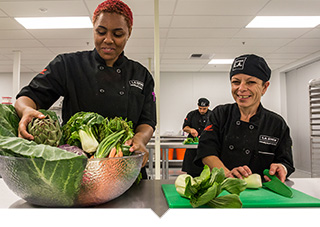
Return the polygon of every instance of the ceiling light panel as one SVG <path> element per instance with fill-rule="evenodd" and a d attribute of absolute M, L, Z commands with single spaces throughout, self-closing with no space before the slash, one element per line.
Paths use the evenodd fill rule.
<path fill-rule="evenodd" d="M 245 27 L 248 28 L 311 28 L 315 27 L 320 24 L 320 16 L 257 16 Z"/>
<path fill-rule="evenodd" d="M 27 29 L 58 29 L 77 28 L 92 28 L 93 26 L 91 21 L 89 17 L 19 17 L 15 18 L 19 23 Z"/>

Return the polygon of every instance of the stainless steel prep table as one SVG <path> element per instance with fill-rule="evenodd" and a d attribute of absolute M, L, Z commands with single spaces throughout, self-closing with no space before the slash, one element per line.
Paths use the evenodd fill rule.
<path fill-rule="evenodd" d="M 96 206 L 93 208 L 151 208 L 158 216 L 162 216 L 169 208 L 165 197 L 161 187 L 162 184 L 173 184 L 175 180 L 171 179 L 172 180 L 142 180 L 139 184 L 135 184 L 127 191 L 119 197 L 102 205 Z M 0 177 L 0 208 L 39 208 L 38 206 L 34 206 L 28 203 L 24 200 L 17 196 L 9 189 Z M 286 181 L 287 185 L 295 189 L 305 193 L 316 198 L 320 198 L 320 178 L 293 178 Z"/>
<path fill-rule="evenodd" d="M 117 198 L 106 203 L 93 207 L 96 208 L 151 208 L 158 216 L 162 216 L 169 208 L 167 203 L 163 192 L 161 188 L 161 184 L 174 184 L 174 180 L 142 180 L 139 184 L 135 184 L 123 194 Z M 41 207 L 32 205 L 19 197 L 12 192 L 7 186 L 2 178 L 0 178 L 0 208 L 43 208 Z"/>
<path fill-rule="evenodd" d="M 161 140 L 160 144 L 160 148 L 163 150 L 162 155 L 162 179 L 169 179 L 169 163 L 168 156 L 169 148 L 177 149 L 178 148 L 197 148 L 198 145 L 193 145 L 183 144 L 183 141 L 177 142 L 170 142 L 170 140 Z M 153 142 L 149 142 L 146 147 L 148 150 L 149 148 L 149 170 L 151 178 L 152 178 L 153 174 L 153 164 L 154 160 L 153 156 L 155 148 L 155 143 Z"/>

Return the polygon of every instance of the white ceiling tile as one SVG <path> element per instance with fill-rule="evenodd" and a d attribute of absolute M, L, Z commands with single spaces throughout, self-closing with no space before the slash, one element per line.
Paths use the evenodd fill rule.
<path fill-rule="evenodd" d="M 152 28 L 133 28 L 130 39 L 135 38 L 152 38 L 153 40 L 154 34 L 154 29 Z M 168 29 L 161 29 L 160 27 L 159 32 L 160 38 L 165 38 L 167 37 Z"/>
<path fill-rule="evenodd" d="M 41 47 L 42 45 L 41 43 L 35 40 L 17 40 L 19 41 L 13 40 L 0 40 L 0 47 L 4 47 L 9 48 L 7 47 L 16 48 L 33 47 Z"/>
<path fill-rule="evenodd" d="M 318 28 L 314 28 L 316 29 L 313 29 L 310 31 L 306 33 L 302 36 L 300 37 L 303 38 L 320 38 L 320 29 Z"/>
<path fill-rule="evenodd" d="M 273 38 L 297 38 L 301 36 L 311 30 L 312 29 L 304 28 L 293 29 L 291 28 L 279 29 L 265 28 L 267 29 L 257 28 L 244 28 L 239 31 L 235 36 L 235 37 L 240 38 L 268 38 L 266 39 Z"/>
<path fill-rule="evenodd" d="M 9 39 L 12 40 L 31 39 L 35 38 L 33 37 L 25 30 L 1 30 L 0 39 L 1 40 Z"/>
<path fill-rule="evenodd" d="M 150 16 L 152 15 L 148 16 L 135 16 L 133 22 L 133 29 L 138 28 L 154 28 L 154 16 Z M 165 28 L 169 27 L 172 19 L 172 16 L 160 16 L 159 19 L 159 27 L 164 28 Z"/>
<path fill-rule="evenodd" d="M 242 28 L 248 24 L 253 18 L 253 16 L 174 16 L 172 22 L 171 26 L 175 28 L 179 27 L 182 28 L 236 28 Z"/>
<path fill-rule="evenodd" d="M 12 18 L 0 18 L 0 29 L 24 29 L 24 27 L 17 22 L 17 21 Z"/>
<path fill-rule="evenodd" d="M 277 47 L 285 45 L 292 41 L 294 39 L 284 39 L 278 38 L 280 39 L 269 38 L 271 39 L 259 38 L 254 39 L 252 38 L 244 38 L 240 39 L 236 38 L 237 39 L 231 39 L 227 40 L 226 45 L 228 45 L 235 46 L 233 45 L 239 46 L 243 45 L 244 46 L 270 46 Z"/>
<path fill-rule="evenodd" d="M 84 16 L 89 15 L 87 9 L 82 1 L 27 1 L 23 2 L 0 2 L 0 8 L 7 14 L 12 17 L 27 17 L 32 16 L 37 17 L 41 17 L 45 16 L 49 17 L 56 16 Z M 43 8 L 47 9 L 47 12 L 43 13 L 38 9 Z"/>
<path fill-rule="evenodd" d="M 177 38 L 181 37 L 186 38 L 230 38 L 234 36 L 239 30 L 240 29 L 226 28 L 228 29 L 218 28 L 205 28 L 207 29 L 199 28 L 171 28 L 168 32 L 168 38 Z"/>
<path fill-rule="evenodd" d="M 94 45 L 93 44 L 93 40 L 83 39 L 40 39 L 39 41 L 43 44 L 48 47 L 80 47 L 78 46 L 86 47 L 92 49 Z"/>
<path fill-rule="evenodd" d="M 182 1 L 178 1 L 178 3 L 175 11 L 175 15 L 232 15 L 255 15 L 269 0 L 254 0 L 256 1 L 248 0 L 202 0 L 184 0 Z M 247 6 L 250 5 L 250 7 Z"/>
<path fill-rule="evenodd" d="M 190 46 L 197 47 L 201 47 L 216 46 L 220 46 L 226 44 L 226 39 L 210 39 L 206 38 L 198 39 L 197 42 L 194 42 L 194 39 L 186 38 L 188 39 L 167 39 L 166 44 L 167 47 L 172 47 L 170 46 L 177 47 Z"/>
<path fill-rule="evenodd" d="M 306 46 L 320 47 L 320 38 L 318 39 L 298 39 L 291 42 L 286 46 L 290 47 L 308 47 Z"/>
<path fill-rule="evenodd" d="M 48 47 L 48 49 L 57 55 L 59 54 L 66 53 L 81 51 L 83 51 L 92 50 L 93 48 L 84 47 L 80 46 L 82 47 Z"/>
<path fill-rule="evenodd" d="M 319 11 L 320 7 L 320 1 L 316 0 L 280 0 L 282 1 L 276 0 L 271 0 L 258 14 L 258 15 L 263 16 L 318 16 L 320 15 Z"/>
<path fill-rule="evenodd" d="M 84 28 L 82 29 L 34 29 L 28 30 L 28 32 L 38 39 L 60 39 L 64 38 L 69 39 L 75 38 L 76 39 L 81 39 L 85 38 L 92 39 L 93 37 L 93 33 L 92 29 Z"/>

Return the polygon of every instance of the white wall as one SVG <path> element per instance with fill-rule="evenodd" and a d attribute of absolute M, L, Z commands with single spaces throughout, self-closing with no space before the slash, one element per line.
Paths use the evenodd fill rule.
<path fill-rule="evenodd" d="M 229 103 L 234 101 L 231 95 L 231 90 L 228 72 L 206 72 L 202 73 L 178 72 L 162 72 L 160 76 L 161 80 L 160 89 L 160 131 L 161 135 L 168 134 L 178 135 L 182 127 L 183 121 L 189 111 L 197 108 L 197 100 L 201 97 L 207 97 L 210 101 L 210 109 L 219 104 Z M 271 84 L 267 92 L 262 100 L 263 105 L 267 108 L 279 113 L 280 111 L 280 106 L 279 93 L 276 79 L 273 78 L 270 80 Z M 0 74 L 0 97 L 5 96 L 12 96 L 12 74 Z M 20 83 L 21 87 L 27 85 L 36 73 L 21 73 L 21 79 Z"/>
<path fill-rule="evenodd" d="M 13 92 L 12 77 L 13 77 L 12 73 L 0 73 L 0 98 L 5 97 L 12 97 L 12 98 L 16 96 L 16 94 L 11 93 Z M 20 86 L 22 87 L 28 84 L 31 80 L 36 74 L 37 73 L 21 73 L 20 80 Z"/>
<path fill-rule="evenodd" d="M 310 132 L 309 109 L 309 98 L 308 87 L 310 79 L 320 78 L 320 61 L 317 61 L 308 65 L 292 70 L 286 73 L 287 95 L 287 111 L 288 123 L 291 129 L 291 134 L 293 141 L 293 147 L 295 164 L 298 169 L 304 170 L 309 172 L 311 171 L 310 142 Z"/>
<path fill-rule="evenodd" d="M 161 135 L 169 133 L 178 134 L 182 127 L 183 121 L 189 111 L 197 108 L 197 100 L 201 97 L 207 97 L 210 101 L 210 109 L 219 104 L 234 102 L 231 93 L 231 89 L 229 77 L 229 72 L 199 73 L 163 72 L 160 76 L 161 85 L 160 86 L 160 131 Z M 280 93 L 279 89 L 280 85 L 277 85 L 279 77 L 274 78 L 272 77 L 270 81 L 270 85 L 267 92 L 263 98 L 262 101 L 264 107 L 279 113 L 281 108 L 280 99 Z"/>

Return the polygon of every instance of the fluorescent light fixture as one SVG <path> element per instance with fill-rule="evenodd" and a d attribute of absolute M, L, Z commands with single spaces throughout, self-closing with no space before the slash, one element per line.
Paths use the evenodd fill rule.
<path fill-rule="evenodd" d="M 234 59 L 213 59 L 207 64 L 232 64 Z"/>
<path fill-rule="evenodd" d="M 248 28 L 313 28 L 320 24 L 320 16 L 257 16 L 245 27 Z"/>
<path fill-rule="evenodd" d="M 27 17 L 21 18 L 23 17 L 17 17 L 16 20 L 27 29 L 56 29 L 77 28 L 92 28 L 93 26 L 91 21 L 89 17 Z"/>

